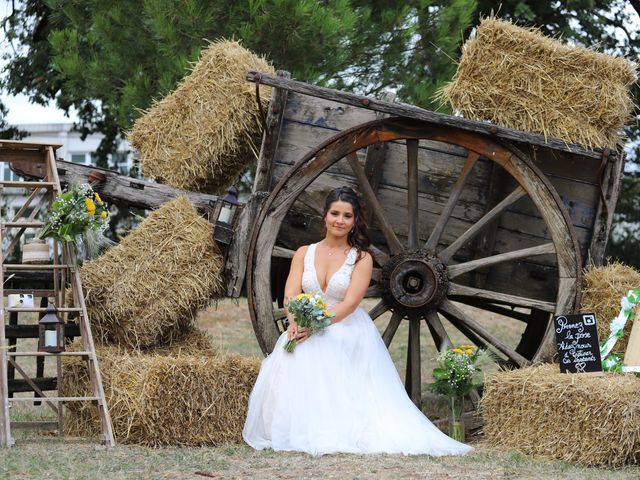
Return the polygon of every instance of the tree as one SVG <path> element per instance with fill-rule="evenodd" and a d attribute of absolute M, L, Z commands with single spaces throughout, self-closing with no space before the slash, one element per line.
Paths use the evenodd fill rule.
<path fill-rule="evenodd" d="M 80 119 L 79 129 L 84 133 L 101 132 L 106 136 L 97 153 L 103 166 L 122 131 L 129 128 L 141 109 L 148 108 L 154 98 L 160 98 L 172 90 L 198 56 L 207 39 L 213 40 L 222 37 L 238 37 L 249 49 L 267 54 L 276 65 L 286 65 L 296 76 L 313 78 L 321 72 L 335 70 L 346 62 L 340 46 L 344 28 L 349 29 L 356 19 L 346 2 L 339 0 L 320 2 L 312 0 L 246 0 L 242 1 L 156 0 L 143 1 L 117 0 L 106 2 L 98 0 L 28 0 L 19 3 L 3 23 L 8 39 L 17 49 L 6 56 L 8 63 L 2 87 L 10 94 L 26 93 L 33 101 L 44 104 L 53 98 L 64 111 L 75 106 Z M 328 49 L 339 53 L 326 56 Z"/>

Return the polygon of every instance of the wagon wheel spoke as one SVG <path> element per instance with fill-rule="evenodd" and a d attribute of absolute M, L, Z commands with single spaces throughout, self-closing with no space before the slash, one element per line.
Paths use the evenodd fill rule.
<path fill-rule="evenodd" d="M 382 339 L 388 349 L 394 336 L 402 320 L 402 315 L 396 312 L 394 312 L 385 330 L 382 335 Z"/>
<path fill-rule="evenodd" d="M 495 220 L 500 214 L 526 194 L 525 190 L 520 185 L 493 208 L 482 217 L 471 227 L 459 237 L 450 245 L 437 255 L 445 263 L 466 243 L 474 237 L 488 224 Z"/>
<path fill-rule="evenodd" d="M 286 258 L 293 258 L 293 257 L 296 251 L 285 248 L 276 246 L 274 246 L 272 254 L 273 257 Z"/>
<path fill-rule="evenodd" d="M 542 245 L 499 254 L 458 264 L 449 266 L 448 269 L 449 278 L 454 278 L 464 273 L 477 269 L 492 266 L 504 262 L 548 254 L 555 253 L 555 249 L 554 244 L 550 242 Z"/>
<path fill-rule="evenodd" d="M 503 305 L 497 305 L 477 298 L 467 297 L 455 298 L 455 301 L 486 311 L 496 313 L 503 316 L 508 317 L 527 323 L 531 322 L 531 313 L 518 311 Z"/>
<path fill-rule="evenodd" d="M 414 319 L 410 321 L 409 327 L 408 346 L 406 369 L 405 387 L 408 395 L 416 406 L 420 409 L 421 403 L 421 370 L 420 347 L 420 319 Z"/>
<path fill-rule="evenodd" d="M 389 247 L 393 255 L 401 252 L 403 248 L 393 230 L 393 228 L 386 217 L 383 209 L 372 187 L 367 178 L 363 168 L 358 161 L 357 155 L 355 152 L 347 155 L 347 159 L 359 183 L 361 192 L 364 195 L 367 207 L 371 209 L 372 213 L 376 216 Z"/>
<path fill-rule="evenodd" d="M 439 218 L 423 248 L 429 252 L 434 252 L 441 237 L 445 227 L 461 194 L 462 190 L 470 172 L 479 156 L 476 152 L 469 151 L 467 159 L 446 203 L 443 208 Z"/>
<path fill-rule="evenodd" d="M 450 283 L 449 288 L 449 296 L 463 296 L 472 297 L 485 300 L 491 302 L 506 304 L 516 307 L 533 308 L 551 313 L 555 312 L 556 307 L 554 303 L 540 300 L 523 297 L 470 287 L 454 283 Z"/>
<path fill-rule="evenodd" d="M 505 344 L 476 321 L 470 318 L 450 301 L 445 299 L 440 305 L 440 309 L 455 318 L 455 319 L 504 355 L 518 366 L 524 366 L 530 364 L 528 360 L 511 348 Z"/>
<path fill-rule="evenodd" d="M 382 267 L 383 266 L 389 261 L 390 257 L 384 252 L 379 249 L 375 246 L 374 245 L 370 245 L 369 250 L 377 264 Z"/>
<path fill-rule="evenodd" d="M 384 313 L 389 309 L 388 307 L 383 300 L 381 300 L 369 311 L 369 315 L 372 320 L 374 320 Z"/>
<path fill-rule="evenodd" d="M 418 140 L 409 138 L 406 142 L 407 154 L 407 165 L 408 173 L 407 177 L 408 187 L 407 189 L 408 193 L 408 247 L 412 251 L 418 248 L 418 168 L 417 164 L 418 158 Z"/>
<path fill-rule="evenodd" d="M 377 284 L 380 280 L 380 278 L 382 273 L 382 269 L 374 267 L 372 271 L 372 278 L 371 276 L 372 281 L 376 282 Z"/>
<path fill-rule="evenodd" d="M 453 346 L 452 342 L 448 335 L 440 318 L 435 310 L 430 310 L 425 316 L 425 320 L 438 351 L 444 350 Z"/>
<path fill-rule="evenodd" d="M 364 298 L 379 297 L 381 297 L 383 293 L 383 289 L 381 286 L 377 285 L 373 285 L 373 286 L 368 287 L 366 291 L 365 292 Z"/>

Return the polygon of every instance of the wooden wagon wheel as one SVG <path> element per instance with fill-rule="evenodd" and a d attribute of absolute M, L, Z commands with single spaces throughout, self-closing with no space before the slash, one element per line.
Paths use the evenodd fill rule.
<path fill-rule="evenodd" d="M 347 130 L 324 142 L 298 162 L 282 177 L 261 210 L 253 231 L 248 254 L 247 287 L 251 318 L 258 341 L 265 355 L 271 351 L 279 334 L 283 310 L 274 306 L 270 278 L 272 255 L 281 256 L 281 249 L 274 247 L 283 219 L 298 197 L 316 178 L 345 156 L 387 245 L 372 245 L 372 251 L 377 265 L 367 296 L 380 298 L 369 313 L 374 320 L 387 311 L 393 312 L 382 338 L 388 348 L 402 320 L 409 321 L 406 387 L 413 401 L 420 405 L 421 389 L 420 354 L 420 326 L 427 327 L 438 349 L 446 348 L 451 342 L 440 315 L 474 343 L 491 349 L 512 365 L 523 366 L 534 360 L 550 357 L 553 346 L 553 330 L 549 318 L 552 313 L 571 312 L 578 303 L 581 265 L 580 255 L 569 217 L 559 197 L 549 182 L 529 158 L 512 145 L 485 136 L 440 125 L 400 118 L 392 118 L 372 122 Z M 355 153 L 379 142 L 399 142 L 406 143 L 407 200 L 408 222 L 406 246 L 400 242 Z M 437 141 L 464 148 L 467 158 L 426 241 L 419 239 L 418 149 L 420 140 Z M 538 245 L 456 263 L 453 255 L 474 238 L 518 200 L 527 196 L 535 206 L 551 238 Z M 465 273 L 478 269 L 555 253 L 557 269 L 555 301 L 547 301 L 468 286 L 458 281 Z M 441 240 L 469 174 L 480 157 L 499 164 L 512 178 L 515 188 L 451 243 L 443 246 Z M 486 310 L 505 314 L 517 321 L 529 323 L 519 346 L 510 346 L 461 309 L 453 300 Z"/>

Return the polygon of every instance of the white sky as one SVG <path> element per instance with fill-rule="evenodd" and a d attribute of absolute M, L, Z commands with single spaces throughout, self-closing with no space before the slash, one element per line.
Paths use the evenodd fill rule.
<path fill-rule="evenodd" d="M 53 103 L 46 107 L 30 103 L 26 95 L 8 96 L 2 92 L 0 99 L 8 109 L 8 114 L 6 119 L 9 124 L 50 123 L 69 122 L 78 120 L 77 116 L 74 111 L 71 111 L 71 116 L 67 117 L 62 110 L 57 109 Z M 0 19 L 9 14 L 11 9 L 11 0 L 0 0 Z M 0 54 L 9 48 L 4 37 L 4 32 L 0 28 Z M 4 66 L 5 62 L 0 59 L 0 75 L 3 75 L 2 70 Z"/>

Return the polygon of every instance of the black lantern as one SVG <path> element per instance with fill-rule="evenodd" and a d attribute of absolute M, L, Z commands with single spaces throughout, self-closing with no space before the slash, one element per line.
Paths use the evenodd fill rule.
<path fill-rule="evenodd" d="M 57 353 L 64 351 L 64 321 L 57 316 L 57 308 L 51 303 L 49 303 L 46 310 L 46 314 L 39 320 L 39 334 L 38 351 L 40 352 Z"/>
<path fill-rule="evenodd" d="M 221 207 L 220 212 L 216 220 L 216 224 L 228 228 L 232 227 L 234 217 L 238 207 L 240 204 L 237 199 L 237 195 L 238 191 L 236 187 L 231 186 L 223 197 L 219 200 L 221 203 Z"/>

